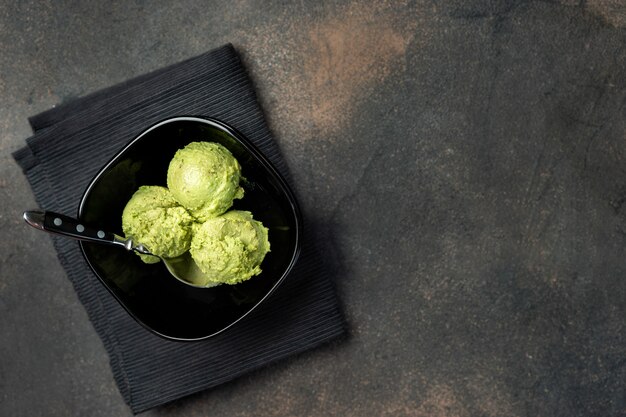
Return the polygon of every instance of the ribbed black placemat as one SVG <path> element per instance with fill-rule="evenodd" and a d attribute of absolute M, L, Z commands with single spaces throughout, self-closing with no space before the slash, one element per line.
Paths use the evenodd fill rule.
<path fill-rule="evenodd" d="M 205 341 L 188 343 L 167 341 L 147 331 L 130 317 L 99 282 L 85 263 L 77 243 L 72 240 L 53 238 L 59 258 L 109 355 L 115 379 L 125 400 L 136 413 L 219 384 L 277 360 L 314 347 L 343 333 L 344 325 L 331 280 L 310 240 L 305 225 L 303 250 L 293 272 L 265 304 L 228 331 Z M 232 125 L 253 141 L 289 180 L 288 172 L 267 127 L 252 86 L 234 48 L 229 44 L 219 49 L 106 89 L 30 118 L 35 135 L 27 140 L 27 145 L 13 154 L 29 181 L 39 205 L 45 209 L 71 214 L 77 213 L 79 201 L 91 178 L 120 148 L 151 124 L 172 116 L 187 115 L 214 117 Z"/>

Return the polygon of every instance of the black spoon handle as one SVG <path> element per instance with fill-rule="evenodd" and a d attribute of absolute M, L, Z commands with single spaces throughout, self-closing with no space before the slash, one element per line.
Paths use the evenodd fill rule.
<path fill-rule="evenodd" d="M 30 225 L 38 229 L 46 232 L 84 241 L 116 245 L 120 245 L 120 238 L 114 234 L 103 230 L 94 228 L 83 224 L 77 219 L 49 211 L 25 211 L 23 215 L 24 220 Z"/>

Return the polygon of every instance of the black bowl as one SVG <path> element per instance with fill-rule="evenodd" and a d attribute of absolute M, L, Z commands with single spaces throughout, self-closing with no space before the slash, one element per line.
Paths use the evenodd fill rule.
<path fill-rule="evenodd" d="M 300 246 L 302 221 L 296 200 L 282 176 L 251 142 L 231 127 L 214 119 L 191 117 L 175 117 L 161 122 L 147 129 L 126 146 L 95 176 L 82 197 L 78 214 L 80 220 L 101 229 L 122 234 L 121 221 L 123 208 L 140 185 L 166 185 L 167 166 L 177 150 L 194 141 L 210 141 L 220 143 L 230 150 L 242 166 L 244 198 L 235 202 L 233 209 L 248 210 L 269 229 L 270 250 L 261 266 L 263 273 L 237 285 L 222 285 L 211 288 L 196 288 L 176 280 L 161 263 L 151 265 L 145 264 L 135 254 L 116 247 L 80 242 L 82 252 L 90 267 L 105 286 L 134 319 L 155 333 L 168 339 L 193 341 L 211 337 L 232 326 L 261 304 L 286 278 L 298 257 Z"/>

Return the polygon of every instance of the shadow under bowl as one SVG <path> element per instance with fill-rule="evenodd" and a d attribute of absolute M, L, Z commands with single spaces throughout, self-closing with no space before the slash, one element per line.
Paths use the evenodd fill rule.
<path fill-rule="evenodd" d="M 286 278 L 296 261 L 300 250 L 302 222 L 301 215 L 295 198 L 282 176 L 252 143 L 234 129 L 216 119 L 191 117 L 176 117 L 161 122 L 147 129 L 128 144 L 108 163 L 98 173 L 87 188 L 80 203 L 78 217 L 84 223 L 122 235 L 121 219 L 124 207 L 138 187 L 144 185 L 166 185 L 166 176 L 169 163 L 176 151 L 195 141 L 217 142 L 228 148 L 242 166 L 244 198 L 236 201 L 231 209 L 248 210 L 268 228 L 271 247 L 261 266 L 263 273 L 237 285 L 222 285 L 211 288 L 197 288 L 180 282 L 169 273 L 162 262 L 150 265 L 142 262 L 136 254 L 114 247 L 83 242 L 79 243 L 85 259 L 101 282 L 134 319 L 153 332 L 168 339 L 190 341 L 206 339 L 228 329 L 260 305 Z"/>

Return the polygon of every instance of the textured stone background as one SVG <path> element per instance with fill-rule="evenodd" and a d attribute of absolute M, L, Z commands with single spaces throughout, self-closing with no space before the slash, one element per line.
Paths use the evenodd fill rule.
<path fill-rule="evenodd" d="M 54 105 L 230 42 L 239 49 L 256 85 L 270 124 L 293 172 L 304 206 L 327 237 L 325 249 L 351 330 L 347 338 L 216 388 L 144 414 L 148 416 L 626 416 L 626 0 L 534 1 L 483 0 L 383 2 L 336 1 L 327 2 L 169 1 L 0 1 L 0 6 L 0 276 L 0 416 L 130 416 L 115 386 L 103 348 L 56 259 L 50 240 L 22 224 L 21 211 L 36 206 L 26 181 L 10 156 L 30 133 L 27 117 Z"/>

